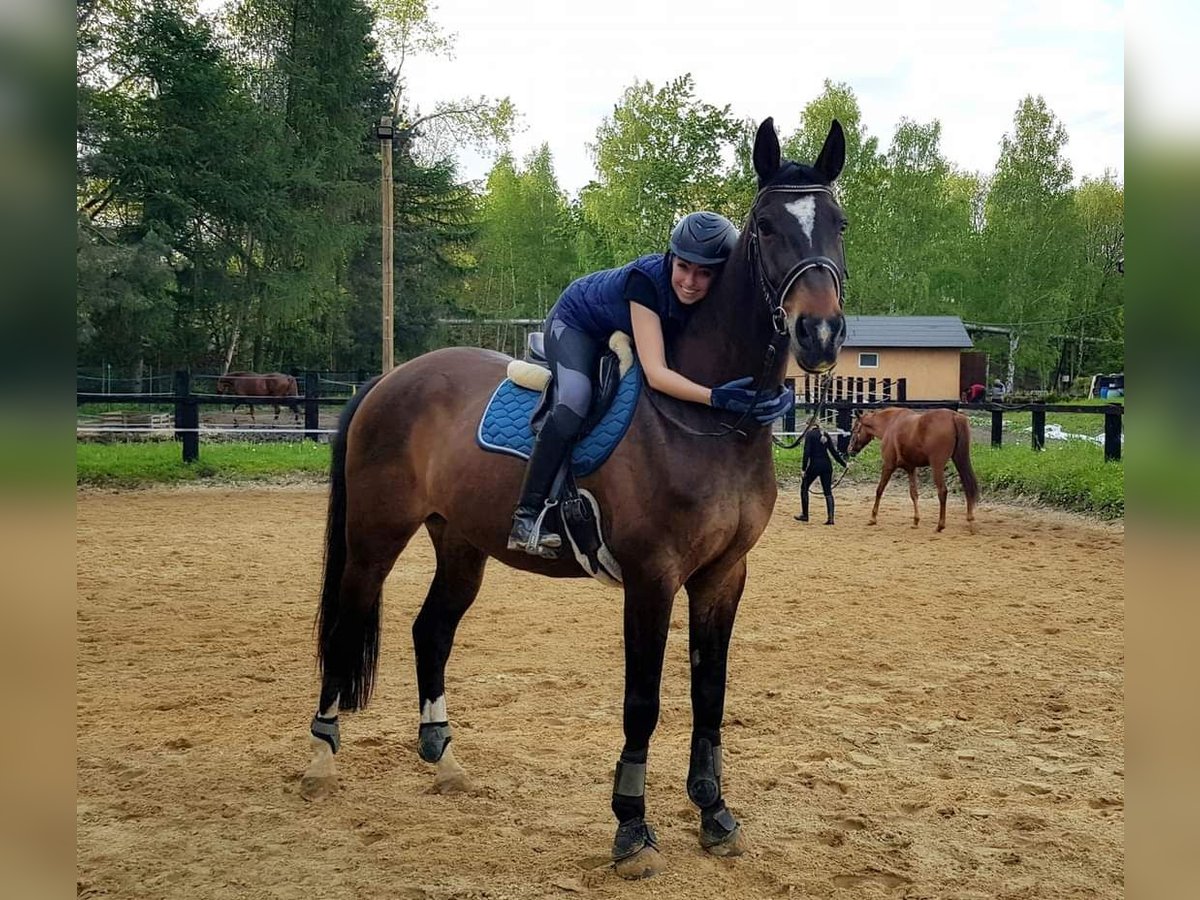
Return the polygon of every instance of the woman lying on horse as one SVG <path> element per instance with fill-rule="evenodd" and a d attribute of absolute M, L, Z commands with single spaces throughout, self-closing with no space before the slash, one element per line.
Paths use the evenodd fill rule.
<path fill-rule="evenodd" d="M 539 526 L 538 520 L 548 500 L 552 482 L 588 414 L 593 394 L 592 373 L 613 331 L 632 333 L 640 365 L 650 387 L 677 399 L 751 415 L 763 424 L 785 414 L 794 398 L 784 386 L 757 400 L 750 375 L 710 389 L 672 370 L 666 360 L 665 342 L 685 327 L 693 307 L 704 299 L 738 240 L 738 230 L 727 218 L 712 212 L 702 211 L 686 215 L 672 230 L 668 252 L 643 256 L 622 267 L 595 272 L 570 283 L 551 310 L 545 322 L 545 353 L 555 381 L 553 407 L 533 445 L 508 541 L 507 548 L 556 559 L 562 546 L 562 537 Z"/>

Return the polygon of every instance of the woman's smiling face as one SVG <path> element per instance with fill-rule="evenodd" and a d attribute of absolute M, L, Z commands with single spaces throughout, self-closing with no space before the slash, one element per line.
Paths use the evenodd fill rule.
<path fill-rule="evenodd" d="M 693 263 L 675 256 L 672 261 L 671 282 L 673 290 L 682 304 L 689 305 L 699 302 L 707 295 L 715 274 L 713 267 Z"/>

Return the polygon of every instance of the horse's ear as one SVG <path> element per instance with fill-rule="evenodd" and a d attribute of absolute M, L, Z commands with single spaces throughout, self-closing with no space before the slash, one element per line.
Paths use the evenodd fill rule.
<path fill-rule="evenodd" d="M 775 174 L 780 169 L 781 155 L 779 143 L 772 117 L 768 117 L 760 124 L 756 136 L 753 153 L 753 164 L 758 177 L 758 184 L 761 189 Z"/>
<path fill-rule="evenodd" d="M 844 131 L 839 121 L 834 119 L 819 155 L 814 166 L 826 179 L 828 183 L 834 182 L 844 167 L 846 148 Z"/>

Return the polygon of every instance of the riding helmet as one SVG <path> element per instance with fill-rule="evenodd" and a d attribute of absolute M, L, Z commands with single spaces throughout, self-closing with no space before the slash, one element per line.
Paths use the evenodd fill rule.
<path fill-rule="evenodd" d="M 738 229 L 725 217 L 710 211 L 698 211 L 689 214 L 679 221 L 672 231 L 669 244 L 671 252 L 685 260 L 700 265 L 713 266 L 723 264 L 732 252 L 739 237 Z"/>

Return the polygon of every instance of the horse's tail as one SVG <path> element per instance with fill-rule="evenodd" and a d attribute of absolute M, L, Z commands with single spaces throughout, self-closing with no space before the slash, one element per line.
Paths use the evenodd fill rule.
<path fill-rule="evenodd" d="M 337 431 L 331 443 L 330 490 L 325 541 L 324 576 L 317 622 L 319 663 L 323 672 L 334 672 L 340 679 L 339 708 L 349 710 L 361 708 L 370 696 L 377 665 L 380 627 L 378 602 L 368 610 L 350 610 L 342 608 L 341 583 L 347 559 L 347 501 L 346 476 L 347 435 L 353 416 L 367 394 L 383 376 L 377 376 L 360 387 L 341 412 Z"/>
<path fill-rule="evenodd" d="M 955 433 L 955 443 L 952 457 L 968 500 L 971 504 L 977 503 L 979 496 L 978 482 L 970 461 L 970 447 L 971 439 L 969 421 L 965 416 L 955 413 L 954 417 Z"/>

